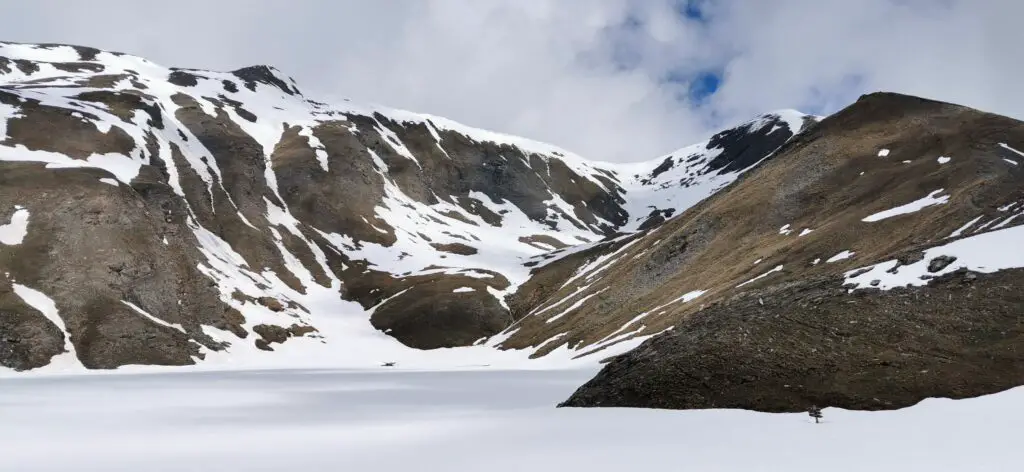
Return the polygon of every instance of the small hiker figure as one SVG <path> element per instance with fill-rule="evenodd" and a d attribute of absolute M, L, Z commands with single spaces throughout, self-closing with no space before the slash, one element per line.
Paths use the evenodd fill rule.
<path fill-rule="evenodd" d="M 808 411 L 809 416 L 813 417 L 815 419 L 815 423 L 820 423 L 820 420 L 823 416 L 821 408 L 812 405 Z"/>

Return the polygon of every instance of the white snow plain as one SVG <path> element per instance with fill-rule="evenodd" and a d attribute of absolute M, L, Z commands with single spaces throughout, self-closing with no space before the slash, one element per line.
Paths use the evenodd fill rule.
<path fill-rule="evenodd" d="M 907 409 L 885 412 L 858 412 L 828 408 L 820 425 L 805 414 L 771 414 L 734 410 L 555 409 L 555 405 L 594 374 L 592 370 L 412 372 L 382 368 L 376 371 L 304 370 L 5 378 L 0 394 L 0 410 L 6 427 L 0 428 L 4 471 L 37 472 L 80 470 L 171 472 L 199 470 L 237 471 L 470 471 L 704 471 L 863 471 L 924 470 L 931 472 L 1016 470 L 1023 458 L 1016 432 L 1024 419 L 1024 388 L 969 400 L 930 399 Z"/>

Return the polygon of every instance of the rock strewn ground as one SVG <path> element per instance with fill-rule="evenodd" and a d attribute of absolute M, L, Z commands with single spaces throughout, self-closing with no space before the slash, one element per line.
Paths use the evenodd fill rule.
<path fill-rule="evenodd" d="M 633 351 L 612 359 L 595 378 L 578 389 L 561 407 L 635 407 L 681 409 L 736 408 L 773 412 L 803 412 L 812 406 L 870 410 L 903 408 L 930 397 L 966 398 L 998 392 L 1024 384 L 1024 270 L 1009 270 L 990 274 L 957 271 L 936 279 L 928 286 L 879 291 L 862 289 L 848 295 L 837 279 L 823 279 L 768 287 L 710 306 L 681 322 L 674 330 L 650 340 Z"/>

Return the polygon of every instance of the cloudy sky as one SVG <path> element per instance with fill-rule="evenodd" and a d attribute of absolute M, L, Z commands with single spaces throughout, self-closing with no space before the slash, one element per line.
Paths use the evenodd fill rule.
<path fill-rule="evenodd" d="M 1024 119 L 1024 27 L 1024 2 L 1017 0 L 265 0 L 181 0 L 158 2 L 131 0 L 0 0 L 0 29 L 3 40 L 83 44 L 141 55 L 163 65 L 228 70 L 251 64 L 272 64 L 295 78 L 308 96 L 325 100 L 345 98 L 445 116 L 465 123 L 554 143 L 594 159 L 618 161 L 646 160 L 702 139 L 717 130 L 774 109 L 793 108 L 816 114 L 829 114 L 869 91 L 888 90 L 938 98 Z"/>

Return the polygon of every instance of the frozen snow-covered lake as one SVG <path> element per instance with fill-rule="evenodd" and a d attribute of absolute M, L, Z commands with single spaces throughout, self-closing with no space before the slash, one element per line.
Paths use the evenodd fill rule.
<path fill-rule="evenodd" d="M 1020 448 L 1020 425 L 1024 423 L 1024 390 L 1019 389 L 984 398 L 960 401 L 930 400 L 904 411 L 872 413 L 825 409 L 825 423 L 816 426 L 805 414 L 776 415 L 724 410 L 679 412 L 609 409 L 554 409 L 554 405 L 594 374 L 592 370 L 408 372 L 383 369 L 379 371 L 302 370 L 168 373 L 2 378 L 0 386 L 0 470 L 22 471 L 393 471 L 703 471 L 909 471 L 987 471 L 1024 469 L 1024 448 Z"/>

